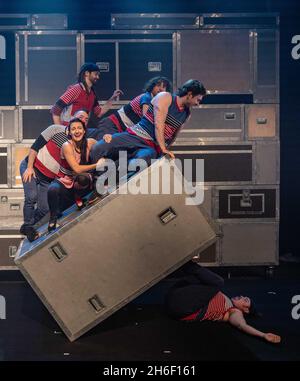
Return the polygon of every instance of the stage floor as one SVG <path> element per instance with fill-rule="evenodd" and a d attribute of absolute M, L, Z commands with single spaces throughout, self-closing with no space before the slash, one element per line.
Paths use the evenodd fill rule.
<path fill-rule="evenodd" d="M 247 295 L 253 298 L 263 316 L 247 321 L 260 330 L 277 333 L 282 336 L 282 344 L 275 346 L 256 338 L 244 334 L 224 323 L 185 323 L 174 321 L 165 315 L 162 306 L 163 295 L 174 281 L 172 276 L 161 282 L 73 343 L 70 343 L 56 323 L 27 283 L 18 272 L 0 272 L 0 294 L 6 298 L 6 320 L 0 320 L 0 359 L 6 361 L 89 361 L 141 361 L 176 361 L 227 360 L 300 360 L 300 320 L 293 320 L 291 313 L 293 307 L 291 300 L 294 295 L 300 295 L 300 264 L 280 265 L 273 279 L 265 279 L 261 270 L 247 270 L 233 269 L 231 278 L 226 280 L 226 290 L 228 295 Z M 218 268 L 217 272 L 226 275 L 227 271 Z"/>

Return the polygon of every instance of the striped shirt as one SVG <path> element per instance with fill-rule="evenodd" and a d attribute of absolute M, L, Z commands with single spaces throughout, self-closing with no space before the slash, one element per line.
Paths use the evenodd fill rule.
<path fill-rule="evenodd" d="M 124 131 L 128 128 L 133 126 L 139 122 L 143 116 L 143 105 L 150 105 L 151 103 L 152 97 L 151 93 L 148 92 L 141 94 L 133 99 L 132 101 L 125 105 L 115 113 L 109 116 L 109 117 L 118 128 L 120 132 Z"/>
<path fill-rule="evenodd" d="M 218 292 L 210 301 L 207 307 L 206 311 L 204 315 L 200 320 L 202 321 L 206 320 L 215 321 L 222 321 L 226 313 L 233 308 L 233 304 L 231 300 L 225 295 L 222 292 Z M 191 321 L 198 320 L 198 316 L 202 316 L 201 311 L 202 313 L 202 309 L 201 309 L 190 315 L 185 317 L 181 320 L 187 321 Z"/>
<path fill-rule="evenodd" d="M 43 175 L 53 180 L 58 174 L 60 169 L 61 163 L 61 159 L 60 154 L 62 145 L 69 140 L 65 132 L 65 127 L 61 125 L 51 125 L 41 133 L 41 134 L 31 147 L 34 150 L 38 153 L 36 158 L 34 162 L 34 167 L 38 169 Z"/>
<path fill-rule="evenodd" d="M 177 102 L 177 96 L 173 94 L 171 104 L 169 107 L 167 116 L 165 122 L 165 126 L 164 135 L 166 146 L 171 145 L 175 139 L 182 126 L 190 115 L 190 112 L 189 108 L 180 108 Z M 129 132 L 141 137 L 146 140 L 152 140 L 157 146 L 158 144 L 156 138 L 154 116 L 154 108 L 152 103 L 151 103 L 147 112 L 142 118 L 139 123 L 134 126 L 129 128 Z"/>
<path fill-rule="evenodd" d="M 93 111 L 97 118 L 101 116 L 101 108 L 97 100 L 96 94 L 92 88 L 88 94 L 82 83 L 78 83 L 73 85 L 69 86 L 65 93 L 61 96 L 53 106 L 50 112 L 55 115 L 60 116 L 61 120 L 64 125 L 68 125 L 69 122 L 73 115 L 79 110 L 84 109 L 89 113 Z"/>

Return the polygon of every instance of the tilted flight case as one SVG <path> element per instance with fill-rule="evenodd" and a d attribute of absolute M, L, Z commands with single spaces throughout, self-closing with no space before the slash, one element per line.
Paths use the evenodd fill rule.
<path fill-rule="evenodd" d="M 16 264 L 71 341 L 77 338 L 102 321 L 200 252 L 215 242 L 217 235 L 198 205 L 186 205 L 187 193 L 175 194 L 174 190 L 183 180 L 181 174 L 167 159 L 163 158 L 132 178 L 120 187 L 95 205 L 81 212 L 75 211 L 59 220 L 60 226 L 54 233 L 45 235 L 30 244 L 26 239 L 20 248 L 16 258 Z M 151 178 L 151 186 L 156 178 L 160 180 L 159 194 L 123 194 L 125 187 L 140 183 L 144 183 Z M 166 174 L 169 169 L 172 176 L 171 192 L 163 195 L 162 180 L 166 179 Z"/>

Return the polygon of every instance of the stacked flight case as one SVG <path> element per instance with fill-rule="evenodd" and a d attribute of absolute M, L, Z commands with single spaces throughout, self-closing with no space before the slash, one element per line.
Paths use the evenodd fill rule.
<path fill-rule="evenodd" d="M 22 222 L 23 207 L 24 201 L 23 190 L 15 186 L 21 183 L 19 172 L 15 171 L 14 160 L 23 153 L 17 148 L 18 124 L 18 110 L 16 106 L 0 106 L 0 270 L 7 270 L 16 269 L 14 262 L 14 257 L 18 247 L 23 237 L 18 231 Z"/>
<path fill-rule="evenodd" d="M 179 135 L 173 148 L 178 158 L 204 158 L 205 183 L 210 194 L 212 216 L 218 224 L 220 239 L 209 262 L 224 266 L 266 265 L 271 266 L 278 263 L 279 211 L 279 160 L 280 156 L 279 135 L 279 48 L 278 16 L 272 15 L 205 14 L 201 17 L 199 30 L 177 31 L 177 86 L 190 78 L 200 78 L 207 87 L 209 104 L 205 104 L 195 108 L 191 119 Z M 200 262 L 205 262 L 204 258 L 200 258 Z"/>
<path fill-rule="evenodd" d="M 71 83 L 75 82 L 79 66 L 86 61 L 98 62 L 102 77 L 95 88 L 102 104 L 111 96 L 114 89 L 121 88 L 125 94 L 112 106 L 117 109 L 142 92 L 144 83 L 149 79 L 158 75 L 170 78 L 175 89 L 188 79 L 195 78 L 202 80 L 209 93 L 204 104 L 194 109 L 191 119 L 179 135 L 173 148 L 179 158 L 205 158 L 205 195 L 204 206 L 219 227 L 219 241 L 201 255 L 201 262 L 211 265 L 274 265 L 278 263 L 279 195 L 279 45 L 278 14 L 215 14 L 112 14 L 112 30 L 100 30 L 74 31 L 66 30 L 66 17 L 52 18 L 48 26 L 44 15 L 35 18 L 31 15 L 25 15 L 23 27 L 14 27 L 0 33 L 6 37 L 7 52 L 15 51 L 15 59 L 9 67 L 14 68 L 15 92 L 6 104 L 1 98 L 0 115 L 0 163 L 1 167 L 0 184 L 2 216 L 8 209 L 11 217 L 22 219 L 22 186 L 18 168 L 20 162 L 39 133 L 51 123 L 50 107 Z M 3 81 L 13 76 L 4 72 L 0 75 Z"/>
<path fill-rule="evenodd" d="M 34 139 L 51 123 L 50 106 L 45 106 L 45 94 L 51 94 L 53 78 L 49 65 L 56 65 L 54 69 L 60 69 L 59 62 L 54 62 L 57 48 L 62 55 L 70 47 L 60 44 L 59 38 L 55 41 L 44 43 L 29 37 L 35 31 L 34 35 L 45 34 L 50 30 L 52 34 L 60 36 L 59 29 L 67 29 L 67 16 L 63 14 L 0 14 L 1 69 L 0 74 L 2 89 L 0 96 L 0 270 L 16 270 L 14 259 L 18 247 L 23 238 L 19 231 L 23 218 L 24 194 L 19 169 L 20 162 L 25 158 Z M 57 70 L 56 78 L 66 86 L 68 80 L 74 81 L 75 75 L 72 71 L 68 78 L 62 70 Z M 72 50 L 67 55 L 73 64 Z M 35 85 L 35 81 L 39 81 L 45 78 L 45 82 Z M 39 60 L 39 66 L 36 71 L 35 65 Z M 76 59 L 74 70 L 76 74 Z M 55 100 L 51 99 L 50 104 Z"/>

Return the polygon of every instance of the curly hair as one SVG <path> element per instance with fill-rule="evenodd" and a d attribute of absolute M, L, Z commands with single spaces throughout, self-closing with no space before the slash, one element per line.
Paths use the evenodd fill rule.
<path fill-rule="evenodd" d="M 158 76 L 153 78 L 152 78 L 145 84 L 144 89 L 145 92 L 149 92 L 151 93 L 154 87 L 157 85 L 163 84 L 166 88 L 166 91 L 169 92 L 171 91 L 171 83 L 166 77 Z"/>
<path fill-rule="evenodd" d="M 193 96 L 200 95 L 206 95 L 206 90 L 204 86 L 200 81 L 196 80 L 190 79 L 181 86 L 177 91 L 177 95 L 180 97 L 186 96 L 188 92 L 191 92 Z"/>

